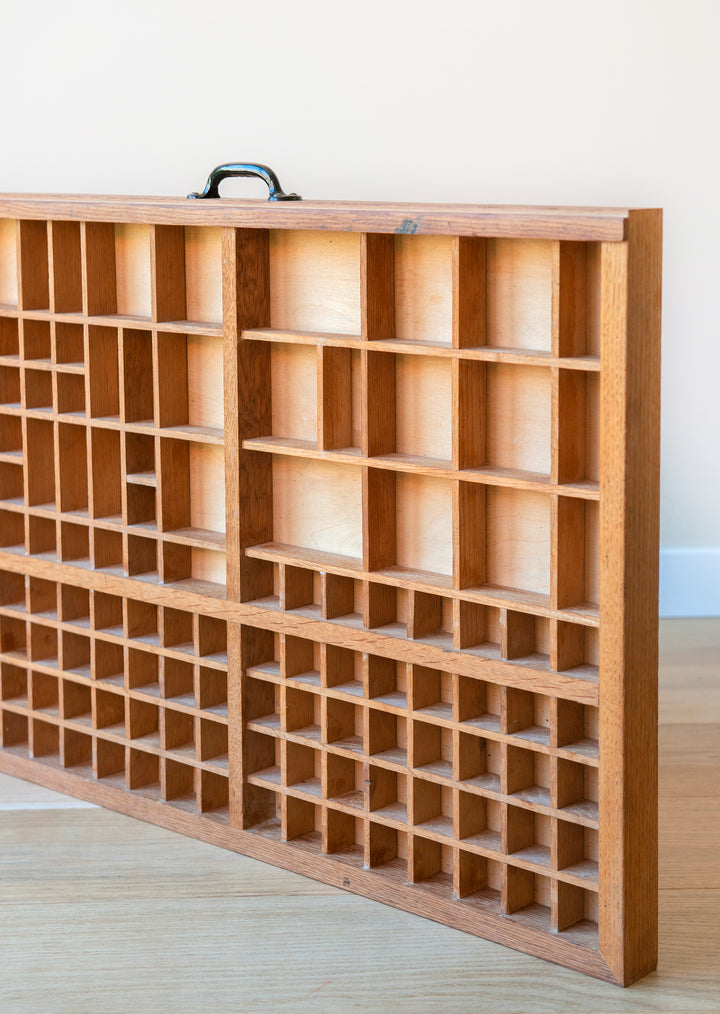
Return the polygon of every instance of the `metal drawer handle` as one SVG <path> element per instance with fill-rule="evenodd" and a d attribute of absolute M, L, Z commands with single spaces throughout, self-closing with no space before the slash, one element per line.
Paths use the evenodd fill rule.
<path fill-rule="evenodd" d="M 276 173 L 269 167 L 262 164 L 248 163 L 226 163 L 213 169 L 202 192 L 195 192 L 188 195 L 188 199 L 204 199 L 219 198 L 219 185 L 222 180 L 232 177 L 242 177 L 247 178 L 258 177 L 266 183 L 269 189 L 269 201 L 295 201 L 303 199 L 296 193 L 287 194 L 283 191 Z"/>

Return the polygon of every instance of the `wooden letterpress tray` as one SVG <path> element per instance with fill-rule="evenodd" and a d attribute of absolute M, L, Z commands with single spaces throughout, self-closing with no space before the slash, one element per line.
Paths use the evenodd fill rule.
<path fill-rule="evenodd" d="M 659 398 L 660 212 L 616 210 L 4 195 L 0 205 L 0 769 L 339 886 L 603 978 L 626 984 L 655 968 L 657 928 L 656 676 Z"/>

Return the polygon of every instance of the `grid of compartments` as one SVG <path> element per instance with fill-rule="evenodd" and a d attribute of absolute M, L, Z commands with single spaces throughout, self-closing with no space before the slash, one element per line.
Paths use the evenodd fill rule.
<path fill-rule="evenodd" d="M 71 771 L 84 779 L 95 779 L 224 823 L 228 823 L 228 732 L 226 623 L 210 617 L 5 571 L 0 572 L 0 732 L 2 749 Z"/>
<path fill-rule="evenodd" d="M 191 580 L 207 594 L 225 597 L 225 524 L 220 232 L 212 230 L 89 223 L 5 221 L 0 236 L 0 261 L 6 269 L 0 295 L 0 544 L 3 548 L 163 583 Z M 18 279 L 14 288 L 9 283 L 14 270 Z"/>
<path fill-rule="evenodd" d="M 290 636 L 242 627 L 244 673 L 242 706 L 246 732 L 243 759 L 246 776 L 243 804 L 246 828 L 346 863 L 491 913 L 508 915 L 548 931 L 566 931 L 577 943 L 596 943 L 598 874 L 597 745 L 597 709 L 586 705 Z"/>
<path fill-rule="evenodd" d="M 514 928 L 508 942 L 605 975 L 587 956 L 609 924 L 607 882 L 599 878 L 600 502 L 600 349 L 604 256 L 601 242 L 168 225 L 0 219 L 0 553 L 13 559 L 0 573 L 0 744 L 4 751 L 162 804 L 206 818 L 227 825 L 222 843 L 281 861 L 275 843 L 322 879 L 326 868 L 365 870 L 362 889 L 385 898 L 395 885 L 409 909 L 433 914 L 428 898 L 471 914 L 470 921 L 443 908 L 441 919 L 490 935 L 489 915 Z M 614 920 L 613 944 L 626 933 Z"/>
<path fill-rule="evenodd" d="M 257 365 L 271 380 L 261 392 L 256 432 L 243 441 L 244 450 L 271 457 L 271 469 L 257 466 L 254 480 L 272 506 L 264 526 L 265 542 L 246 543 L 245 554 L 258 562 L 254 585 L 274 607 L 494 660 L 521 660 L 535 670 L 572 672 L 582 679 L 597 683 L 599 605 L 599 401 L 598 244 L 408 236 L 288 234 L 271 237 L 270 262 L 270 327 L 242 331 Z"/>

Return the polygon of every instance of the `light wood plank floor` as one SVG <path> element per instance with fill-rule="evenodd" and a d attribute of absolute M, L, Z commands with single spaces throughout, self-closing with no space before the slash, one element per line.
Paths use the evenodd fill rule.
<path fill-rule="evenodd" d="M 351 1012 L 601 1012 L 720 1012 L 720 620 L 664 621 L 661 632 L 660 966 L 657 972 L 625 991 L 296 875 L 0 775 L 0 1011 L 99 1014 L 103 1012 Z"/>

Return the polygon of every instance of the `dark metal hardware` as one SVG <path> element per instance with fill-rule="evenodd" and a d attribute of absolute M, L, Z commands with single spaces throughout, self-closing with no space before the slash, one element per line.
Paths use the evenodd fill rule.
<path fill-rule="evenodd" d="M 296 193 L 286 194 L 283 190 L 276 174 L 270 167 L 257 163 L 226 163 L 213 169 L 202 192 L 195 192 L 188 195 L 188 199 L 204 199 L 219 198 L 219 185 L 222 180 L 232 177 L 242 177 L 247 178 L 258 177 L 266 183 L 269 189 L 269 201 L 297 201 L 303 199 Z"/>

